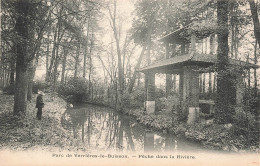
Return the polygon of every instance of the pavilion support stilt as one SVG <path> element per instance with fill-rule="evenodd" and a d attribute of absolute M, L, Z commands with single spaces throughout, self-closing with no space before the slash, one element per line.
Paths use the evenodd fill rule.
<path fill-rule="evenodd" d="M 147 92 L 146 96 L 146 100 L 145 105 L 146 111 L 148 114 L 156 112 L 155 111 L 155 74 L 153 73 L 146 73 L 147 85 L 146 94 Z"/>
<path fill-rule="evenodd" d="M 188 111 L 188 118 L 187 123 L 189 124 L 193 124 L 199 117 L 199 75 L 198 68 L 195 66 L 188 66 L 183 68 L 183 94 L 182 98 L 183 102 L 183 109 L 184 111 Z"/>
<path fill-rule="evenodd" d="M 166 97 L 170 96 L 171 92 L 171 91 L 173 87 L 172 75 L 170 74 L 166 74 Z"/>
<path fill-rule="evenodd" d="M 144 152 L 152 152 L 154 149 L 154 133 L 150 131 L 146 131 L 144 137 Z"/>
<path fill-rule="evenodd" d="M 183 72 L 182 70 L 179 74 L 179 97 L 181 109 L 183 106 Z"/>

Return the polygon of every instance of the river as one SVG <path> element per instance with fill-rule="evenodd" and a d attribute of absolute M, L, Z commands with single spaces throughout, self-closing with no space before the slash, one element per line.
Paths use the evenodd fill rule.
<path fill-rule="evenodd" d="M 82 104 L 66 110 L 63 115 L 61 121 L 63 128 L 69 131 L 74 135 L 74 139 L 80 139 L 84 144 L 90 152 L 97 151 L 106 151 L 129 152 L 199 152 L 209 151 L 200 144 L 182 138 L 177 137 L 169 133 L 155 131 L 137 122 L 133 117 L 117 113 L 116 111 L 110 108 L 98 106 L 87 104 Z"/>

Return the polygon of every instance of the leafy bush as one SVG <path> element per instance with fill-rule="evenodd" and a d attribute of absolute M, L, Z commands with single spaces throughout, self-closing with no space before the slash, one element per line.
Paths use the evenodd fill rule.
<path fill-rule="evenodd" d="M 67 97 L 67 99 L 71 102 L 81 102 L 87 100 L 89 98 L 88 89 L 88 81 L 84 78 L 70 78 L 67 83 L 66 85 L 60 87 L 59 90 L 59 94 L 63 95 L 63 96 Z"/>
<path fill-rule="evenodd" d="M 138 112 L 134 114 L 138 115 L 136 117 L 138 121 L 142 124 L 152 127 L 159 130 L 167 129 L 171 128 L 172 124 L 172 118 L 170 116 L 164 115 L 147 114 L 143 114 L 142 112 Z"/>
<path fill-rule="evenodd" d="M 51 86 L 46 83 L 47 82 L 36 81 L 32 83 L 34 84 L 33 85 L 32 92 L 36 94 L 36 92 L 37 94 L 39 90 L 44 90 L 50 87 Z"/>
<path fill-rule="evenodd" d="M 155 88 L 155 98 L 161 98 L 165 96 L 166 96 L 166 94 L 164 90 L 159 88 Z"/>
<path fill-rule="evenodd" d="M 162 111 L 168 113 L 176 112 L 179 108 L 179 96 L 177 94 L 173 94 L 173 95 L 166 97 L 168 98 L 164 97 L 160 98 L 156 100 L 156 110 L 158 111 Z"/>
<path fill-rule="evenodd" d="M 183 110 L 182 111 L 180 107 L 177 111 L 176 117 L 178 122 L 181 123 L 186 123 L 188 118 L 188 111 Z"/>
<path fill-rule="evenodd" d="M 259 93 L 257 96 L 257 90 L 254 88 L 247 88 L 245 91 L 244 100 L 244 104 L 248 106 L 246 109 L 252 113 L 252 114 L 256 116 L 260 114 L 259 110 L 260 98 Z"/>
<path fill-rule="evenodd" d="M 143 107 L 145 99 L 145 90 L 142 88 L 137 88 L 139 89 L 135 89 L 130 95 L 128 92 L 124 92 L 123 96 L 122 97 L 122 103 L 123 107 L 128 108 L 139 108 Z"/>
<path fill-rule="evenodd" d="M 237 111 L 235 115 L 233 116 L 234 124 L 234 134 L 239 136 L 241 135 L 250 138 L 249 142 L 258 142 L 259 140 L 259 125 L 257 121 L 255 116 L 252 113 L 241 110 L 242 111 Z"/>

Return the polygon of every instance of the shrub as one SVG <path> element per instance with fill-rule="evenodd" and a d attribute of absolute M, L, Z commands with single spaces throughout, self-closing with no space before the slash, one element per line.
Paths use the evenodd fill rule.
<path fill-rule="evenodd" d="M 249 142 L 258 142 L 259 140 L 259 125 L 257 121 L 255 116 L 252 113 L 241 110 L 242 111 L 236 111 L 235 115 L 233 116 L 234 124 L 234 134 L 239 136 L 241 135 L 246 137 L 250 139 Z"/>
<path fill-rule="evenodd" d="M 133 92 L 129 94 L 126 90 L 126 93 L 125 91 L 122 97 L 122 103 L 123 107 L 128 108 L 139 108 L 143 107 L 145 99 L 145 90 L 142 88 L 138 88 L 133 91 Z"/>
<path fill-rule="evenodd" d="M 162 111 L 168 113 L 177 112 L 179 108 L 180 104 L 179 97 L 177 94 L 172 94 L 171 96 L 159 98 L 160 99 L 156 99 L 156 110 L 158 111 Z"/>
<path fill-rule="evenodd" d="M 176 118 L 179 123 L 186 123 L 188 118 L 188 112 L 189 111 L 183 110 L 182 111 L 180 107 L 177 111 Z"/>
<path fill-rule="evenodd" d="M 245 92 L 244 99 L 244 104 L 248 106 L 247 109 L 249 111 L 256 116 L 259 115 L 260 111 L 259 113 L 259 107 L 260 101 L 259 103 L 260 96 L 258 95 L 257 94 L 257 90 L 254 88 L 247 88 Z"/>
<path fill-rule="evenodd" d="M 36 94 L 36 92 L 37 94 L 39 90 L 44 90 L 50 87 L 50 85 L 49 85 L 45 82 L 38 81 L 34 81 L 33 84 L 32 92 Z"/>
<path fill-rule="evenodd" d="M 63 96 L 67 97 L 68 100 L 70 100 L 70 102 L 81 102 L 87 100 L 89 98 L 89 94 L 87 93 L 88 87 L 88 81 L 84 78 L 70 78 L 67 83 L 66 85 L 60 87 L 59 90 L 59 94 L 63 95 Z"/>

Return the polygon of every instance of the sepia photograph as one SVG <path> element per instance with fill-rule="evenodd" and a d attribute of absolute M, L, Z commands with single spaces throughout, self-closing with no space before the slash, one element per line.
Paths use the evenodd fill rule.
<path fill-rule="evenodd" d="M 260 139 L 260 0 L 0 0 L 1 25 L 0 34 L 1 47 L 0 52 L 0 166 L 39 166 L 104 165 L 111 166 L 146 165 L 217 166 L 221 165 L 236 166 L 260 166 L 259 147 Z"/>

